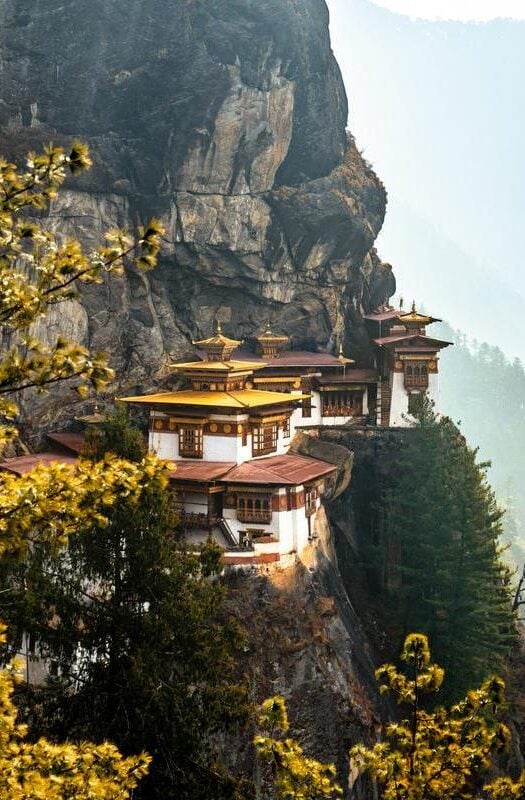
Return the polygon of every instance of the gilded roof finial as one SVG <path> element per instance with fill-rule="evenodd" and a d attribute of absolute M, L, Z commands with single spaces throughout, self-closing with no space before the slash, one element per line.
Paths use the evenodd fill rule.
<path fill-rule="evenodd" d="M 404 299 L 401 295 L 399 303 L 400 310 L 403 310 L 404 303 Z"/>
<path fill-rule="evenodd" d="M 416 314 L 417 314 L 417 310 L 415 300 L 413 300 L 412 306 L 411 313 Z"/>
<path fill-rule="evenodd" d="M 215 333 L 218 334 L 222 334 L 222 325 L 220 319 L 216 318 L 215 323 Z"/>

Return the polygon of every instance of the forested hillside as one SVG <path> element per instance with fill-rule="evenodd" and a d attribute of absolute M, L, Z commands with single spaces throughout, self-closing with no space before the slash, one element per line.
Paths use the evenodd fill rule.
<path fill-rule="evenodd" d="M 446 350 L 442 355 L 440 372 L 441 380 L 441 410 L 461 425 L 461 429 L 471 445 L 479 447 L 481 460 L 490 460 L 489 478 L 501 502 L 507 510 L 504 521 L 505 538 L 512 543 L 508 556 L 519 566 L 525 559 L 525 499 L 522 494 L 525 481 L 525 456 L 523 444 L 525 440 L 525 369 L 519 360 L 509 361 L 499 348 L 470 340 L 460 331 L 454 332 L 446 323 L 435 327 L 435 335 L 455 342 L 455 346 Z"/>

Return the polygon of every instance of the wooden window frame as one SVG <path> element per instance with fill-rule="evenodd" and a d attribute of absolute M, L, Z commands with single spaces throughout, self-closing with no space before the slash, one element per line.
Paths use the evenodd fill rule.
<path fill-rule="evenodd" d="M 277 451 L 278 441 L 278 427 L 277 423 L 256 425 L 252 430 L 252 453 L 254 457 L 271 454 Z"/>
<path fill-rule="evenodd" d="M 253 493 L 241 494 L 237 494 L 237 519 L 244 523 L 249 523 L 270 524 L 272 519 L 272 504 L 270 495 L 260 495 Z"/>
<path fill-rule="evenodd" d="M 312 398 L 311 397 L 303 399 L 302 404 L 302 418 L 312 418 Z"/>
<path fill-rule="evenodd" d="M 199 426 L 181 425 L 179 428 L 179 456 L 185 458 L 203 459 L 203 428 Z"/>

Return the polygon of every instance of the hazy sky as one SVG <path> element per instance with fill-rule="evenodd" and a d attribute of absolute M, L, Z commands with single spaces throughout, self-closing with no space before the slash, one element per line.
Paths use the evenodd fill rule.
<path fill-rule="evenodd" d="M 389 196 L 387 219 L 378 243 L 382 257 L 393 262 L 402 294 L 422 298 L 433 313 L 447 317 L 453 325 L 525 358 L 525 339 L 520 331 L 525 299 L 523 236 L 525 209 L 525 22 L 511 19 L 479 23 L 428 21 L 394 13 L 379 5 L 400 9 L 447 8 L 457 16 L 459 11 L 475 7 L 480 18 L 491 12 L 525 15 L 525 1 L 396 0 L 328 0 L 331 14 L 333 47 L 343 72 L 350 103 L 349 125 L 360 147 L 386 185 Z"/>
<path fill-rule="evenodd" d="M 432 20 L 487 21 L 499 18 L 510 18 L 525 20 L 524 0 L 371 0 L 375 4 L 392 11 L 414 17 Z"/>

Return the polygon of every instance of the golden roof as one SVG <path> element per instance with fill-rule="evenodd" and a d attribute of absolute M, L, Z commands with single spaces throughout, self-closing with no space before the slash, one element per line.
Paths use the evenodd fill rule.
<path fill-rule="evenodd" d="M 195 340 L 192 342 L 194 346 L 204 349 L 210 348 L 217 348 L 221 347 L 228 348 L 237 348 L 241 343 L 241 341 L 231 339 L 225 336 L 222 331 L 222 327 L 220 322 L 217 322 L 215 335 L 209 338 L 202 340 Z"/>
<path fill-rule="evenodd" d="M 260 369 L 268 365 L 263 362 L 233 361 L 225 361 L 220 360 L 216 361 L 203 361 L 173 364 L 169 366 L 178 370 L 191 371 L 234 372 L 250 372 L 256 369 Z"/>
<path fill-rule="evenodd" d="M 264 333 L 257 335 L 254 337 L 257 341 L 267 343 L 287 343 L 289 340 L 289 336 L 276 334 L 271 330 L 270 322 L 268 322 L 265 329 Z"/>
<path fill-rule="evenodd" d="M 308 394 L 295 394 L 270 391 L 244 389 L 230 392 L 216 391 L 204 391 L 184 390 L 176 392 L 165 392 L 156 394 L 133 397 L 118 398 L 123 402 L 156 405 L 216 407 L 231 408 L 256 408 L 260 406 L 266 406 L 295 403 L 299 400 L 311 398 Z"/>
<path fill-rule="evenodd" d="M 424 315 L 418 313 L 416 307 L 415 300 L 412 305 L 411 312 L 402 314 L 399 314 L 398 318 L 403 324 L 408 323 L 412 323 L 426 325 L 431 323 L 434 319 L 434 318 Z"/>

